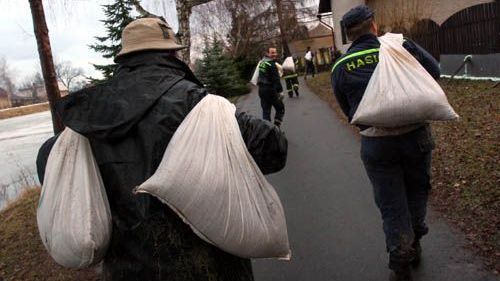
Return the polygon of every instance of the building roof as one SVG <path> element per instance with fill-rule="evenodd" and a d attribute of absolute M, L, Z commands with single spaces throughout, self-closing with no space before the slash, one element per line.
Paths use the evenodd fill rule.
<path fill-rule="evenodd" d="M 318 25 L 308 31 L 309 38 L 314 38 L 321 37 L 332 36 L 332 32 L 331 29 L 320 23 L 318 23 Z"/>
<path fill-rule="evenodd" d="M 58 85 L 59 91 L 64 92 L 64 91 L 68 91 L 67 87 L 62 83 L 63 82 L 58 81 Z M 45 91 L 45 85 L 43 84 L 38 84 L 36 85 L 33 86 L 38 90 L 42 90 Z M 27 91 L 31 92 L 33 88 L 34 87 L 30 87 L 26 88 L 22 88 L 17 91 L 21 92 Z"/>
<path fill-rule="evenodd" d="M 7 90 L 6 90 L 2 88 L 0 88 L 0 98 L 8 98 L 8 94 Z"/>
<path fill-rule="evenodd" d="M 301 40 L 295 40 L 288 43 L 288 45 L 293 56 L 301 56 L 306 52 L 307 47 L 311 47 L 312 50 L 317 50 L 323 48 L 329 48 L 333 47 L 333 42 L 332 31 L 327 27 L 320 23 L 308 31 L 308 38 Z"/>

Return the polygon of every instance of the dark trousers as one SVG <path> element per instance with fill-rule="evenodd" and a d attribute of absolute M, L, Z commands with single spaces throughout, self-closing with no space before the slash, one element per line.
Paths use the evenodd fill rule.
<path fill-rule="evenodd" d="M 431 176 L 431 152 L 434 147 L 434 142 L 428 125 L 411 132 L 400 136 L 377 137 L 362 137 L 361 156 L 366 170 L 373 187 L 375 201 L 381 213 L 383 221 L 383 228 L 385 235 L 388 252 L 399 250 L 411 249 L 411 245 L 415 239 L 419 239 L 428 232 L 425 221 L 428 197 L 431 186 L 430 182 Z"/>
<path fill-rule="evenodd" d="M 313 78 L 315 74 L 315 67 L 313 61 L 310 61 L 306 60 L 306 72 L 304 76 L 305 77 L 307 77 L 308 74 L 311 74 Z"/>
<path fill-rule="evenodd" d="M 279 94 L 271 87 L 259 86 L 259 95 L 261 103 L 263 114 L 263 119 L 271 121 L 271 109 L 273 106 L 276 112 L 275 114 L 274 121 L 277 125 L 282 123 L 285 112 L 285 107 L 283 101 L 279 98 Z"/>
<path fill-rule="evenodd" d="M 299 84 L 297 76 L 294 77 L 286 78 L 285 79 L 286 86 L 288 93 L 289 97 L 293 97 L 293 93 L 295 92 L 296 96 L 299 96 L 299 91 L 298 93 L 299 85 Z"/>

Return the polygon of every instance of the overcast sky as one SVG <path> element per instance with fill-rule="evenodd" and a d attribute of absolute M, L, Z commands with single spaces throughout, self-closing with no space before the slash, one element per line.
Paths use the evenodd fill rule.
<path fill-rule="evenodd" d="M 74 66 L 83 67 L 87 76 L 101 77 L 99 73 L 95 71 L 91 63 L 103 64 L 109 62 L 102 58 L 101 53 L 96 53 L 88 48 L 89 44 L 95 43 L 94 37 L 105 35 L 104 25 L 99 21 L 105 18 L 101 5 L 109 3 L 113 0 L 43 0 L 44 6 L 54 59 L 60 61 L 70 61 Z M 5 57 L 10 67 L 14 82 L 19 84 L 27 77 L 39 71 L 39 60 L 35 37 L 34 37 L 31 13 L 28 0 L 0 0 L 0 57 Z M 143 0 L 142 2 L 145 8 L 153 13 L 164 16 L 175 32 L 178 28 L 174 0 Z M 307 5 L 317 6 L 318 0 L 306 0 Z"/>
<path fill-rule="evenodd" d="M 98 76 L 90 63 L 106 63 L 99 53 L 92 52 L 87 46 L 95 42 L 94 36 L 105 35 L 103 24 L 98 20 L 105 19 L 101 5 L 111 2 L 108 0 L 44 0 L 44 5 L 53 55 L 58 60 L 63 61 L 67 60 L 80 67 L 84 68 L 87 75 Z M 17 83 L 21 82 L 25 77 L 38 71 L 39 60 L 29 4 L 28 0 L 0 0 L 0 57 L 5 56 Z M 176 13 L 174 5 L 170 5 L 165 12 L 165 17 L 176 31 L 177 29 Z M 155 0 L 146 1 L 145 6 L 155 12 Z M 166 0 L 171 2 L 174 0 Z"/>

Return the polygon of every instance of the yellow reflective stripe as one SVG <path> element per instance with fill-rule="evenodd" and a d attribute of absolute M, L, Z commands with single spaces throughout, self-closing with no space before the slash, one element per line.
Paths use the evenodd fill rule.
<path fill-rule="evenodd" d="M 285 79 L 298 77 L 298 75 L 296 74 L 292 74 L 290 75 L 284 76 L 283 78 Z"/>
<path fill-rule="evenodd" d="M 267 69 L 268 66 L 272 66 L 272 64 L 268 62 L 264 61 L 263 62 L 259 64 L 259 68 L 264 70 Z"/>
<path fill-rule="evenodd" d="M 360 56 L 377 52 L 379 52 L 379 48 L 372 48 L 374 49 L 370 49 L 353 53 L 348 55 L 336 62 L 332 68 L 331 72 L 333 72 L 338 65 L 348 59 L 358 56 Z"/>

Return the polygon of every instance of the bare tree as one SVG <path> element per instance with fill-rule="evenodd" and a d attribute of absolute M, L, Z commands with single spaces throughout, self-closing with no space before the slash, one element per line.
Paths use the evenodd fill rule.
<path fill-rule="evenodd" d="M 379 26 L 379 30 L 381 33 L 390 32 L 398 32 L 407 33 L 421 18 L 429 18 L 430 16 L 429 12 L 423 8 L 430 5 L 431 0 L 395 0 L 390 3 L 383 3 L 375 2 L 371 4 L 376 11 L 375 18 Z"/>
<path fill-rule="evenodd" d="M 1 87 L 8 91 L 10 95 L 11 94 L 15 92 L 15 86 L 12 80 L 12 70 L 11 70 L 5 57 L 0 57 L 0 87 Z"/>
<path fill-rule="evenodd" d="M 149 12 L 141 5 L 140 0 L 130 0 L 130 2 L 135 8 L 138 13 L 143 17 L 146 17 L 157 16 Z"/>
<path fill-rule="evenodd" d="M 284 24 L 285 20 L 283 16 L 283 5 L 282 0 L 274 0 L 274 3 L 276 8 L 278 23 L 280 31 L 280 34 L 282 46 L 284 54 L 282 54 L 286 57 L 289 56 L 291 52 L 290 51 L 288 47 L 287 40 L 286 32 Z"/>
<path fill-rule="evenodd" d="M 180 40 L 180 43 L 188 47 L 185 50 L 181 51 L 181 57 L 188 65 L 190 62 L 191 35 L 190 26 L 190 17 L 192 13 L 192 9 L 197 6 L 212 1 L 210 0 L 175 0 L 179 25 L 178 35 Z"/>
<path fill-rule="evenodd" d="M 37 72 L 24 78 L 18 85 L 18 89 L 21 90 L 30 89 L 34 87 L 35 86 L 43 85 L 44 83 L 44 81 L 42 75 L 41 76 L 40 72 Z"/>
<path fill-rule="evenodd" d="M 216 37 L 226 43 L 228 53 L 234 57 L 245 57 L 253 60 L 261 54 L 265 46 L 273 44 L 282 47 L 285 55 L 289 54 L 288 42 L 297 39 L 303 39 L 307 34 L 304 27 L 299 25 L 298 17 L 305 17 L 312 13 L 311 9 L 304 6 L 309 1 L 305 0 L 218 0 L 195 8 L 193 15 L 193 27 L 194 37 L 201 37 L 205 38 Z"/>
<path fill-rule="evenodd" d="M 76 79 L 84 76 L 84 72 L 83 68 L 78 67 L 74 67 L 70 61 L 64 61 L 60 62 L 55 63 L 55 69 L 58 80 L 59 81 L 69 90 L 72 90 L 72 82 Z"/>
<path fill-rule="evenodd" d="M 64 125 L 55 110 L 55 102 L 60 98 L 60 94 L 57 82 L 57 77 L 55 71 L 52 55 L 50 40 L 48 34 L 48 30 L 45 17 L 42 0 L 29 0 L 32 16 L 35 36 L 37 41 L 38 49 L 42 70 L 42 74 L 44 78 L 46 91 L 50 106 L 54 131 L 56 134 L 60 132 L 64 129 Z"/>
<path fill-rule="evenodd" d="M 0 101 L 0 108 L 6 108 L 11 107 L 11 101 L 10 99 L 12 94 L 14 93 L 15 89 L 14 83 L 12 81 L 12 71 L 9 66 L 5 57 L 0 57 L 0 87 L 7 91 L 8 95 L 7 96 L 7 101 Z"/>

